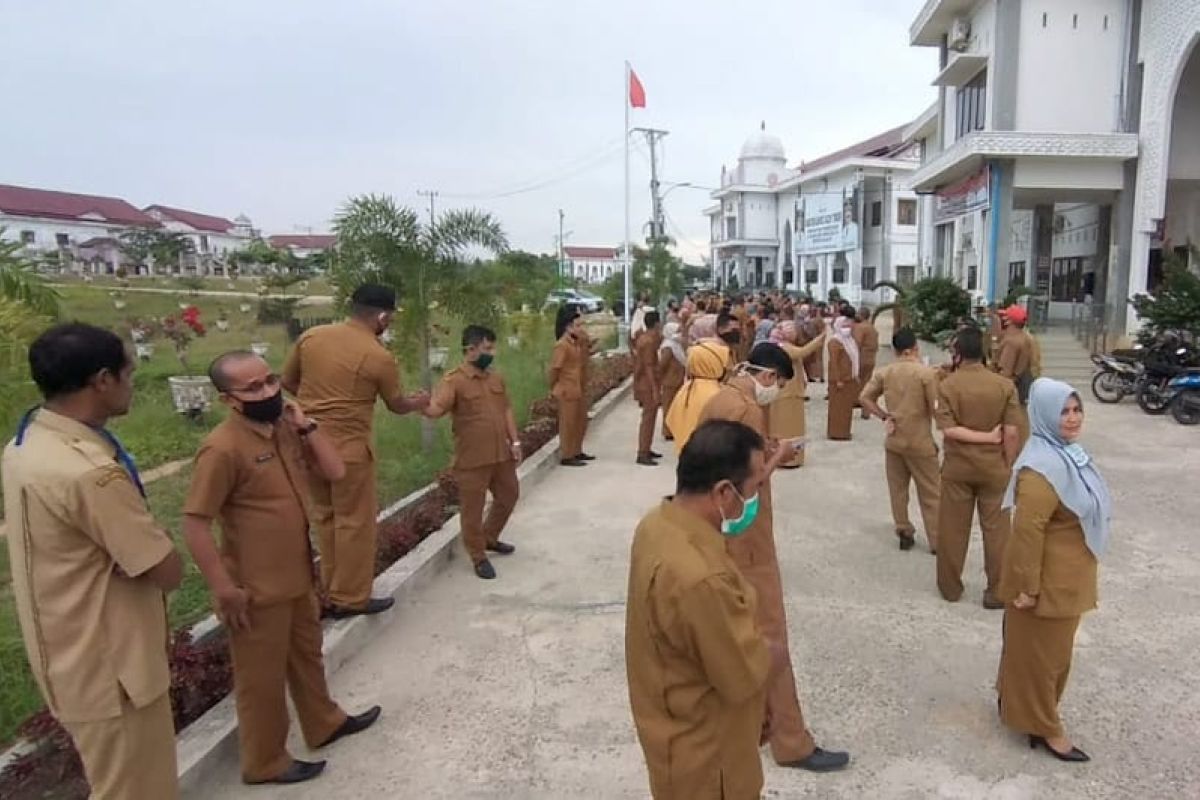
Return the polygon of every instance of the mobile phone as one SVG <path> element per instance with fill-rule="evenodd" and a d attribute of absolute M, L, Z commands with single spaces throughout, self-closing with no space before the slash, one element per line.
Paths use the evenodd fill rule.
<path fill-rule="evenodd" d="M 805 449 L 808 439 L 804 436 L 797 437 L 787 440 L 795 449 Z"/>

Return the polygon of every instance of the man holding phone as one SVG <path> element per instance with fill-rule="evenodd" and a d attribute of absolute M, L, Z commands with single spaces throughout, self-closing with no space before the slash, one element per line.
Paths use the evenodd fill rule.
<path fill-rule="evenodd" d="M 786 654 L 784 666 L 767 681 L 767 737 L 774 758 L 779 765 L 821 772 L 841 769 L 849 763 L 848 753 L 827 751 L 817 747 L 805 723 L 800 706 L 788 649 L 786 612 L 773 532 L 773 518 L 770 476 L 780 465 L 791 460 L 796 452 L 794 440 L 768 443 L 764 478 L 757 494 L 757 504 L 749 497 L 745 505 L 756 510 L 753 520 L 740 536 L 727 538 L 726 549 L 744 576 L 754 587 L 758 601 L 756 616 L 758 625 L 770 644 Z M 777 344 L 763 343 L 754 347 L 747 361 L 736 368 L 734 375 L 708 402 L 701 414 L 700 424 L 713 420 L 739 421 L 767 440 L 766 408 L 777 397 L 782 386 L 794 377 L 793 361 Z"/>

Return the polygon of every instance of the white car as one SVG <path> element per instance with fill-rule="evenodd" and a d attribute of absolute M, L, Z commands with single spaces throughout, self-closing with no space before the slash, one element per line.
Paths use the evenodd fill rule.
<path fill-rule="evenodd" d="M 545 305 L 548 307 L 569 304 L 579 306 L 584 313 L 600 313 L 604 308 L 604 301 L 600 298 L 590 294 L 573 289 L 554 290 L 548 294 Z"/>

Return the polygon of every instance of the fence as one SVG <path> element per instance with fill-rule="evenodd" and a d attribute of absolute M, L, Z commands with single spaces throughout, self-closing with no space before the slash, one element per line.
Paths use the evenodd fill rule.
<path fill-rule="evenodd" d="M 1070 325 L 1072 334 L 1092 353 L 1105 353 L 1109 351 L 1110 338 L 1109 321 L 1110 305 L 1101 303 L 1072 303 Z"/>

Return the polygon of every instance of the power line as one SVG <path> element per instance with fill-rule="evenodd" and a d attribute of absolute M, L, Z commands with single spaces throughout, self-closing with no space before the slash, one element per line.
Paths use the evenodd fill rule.
<path fill-rule="evenodd" d="M 618 139 L 615 143 L 611 141 L 592 153 L 573 160 L 557 170 L 547 177 L 515 185 L 514 188 L 488 192 L 445 193 L 444 196 L 456 199 L 498 199 L 526 193 L 538 190 L 582 174 L 601 165 L 614 157 L 622 151 L 622 144 Z"/>

